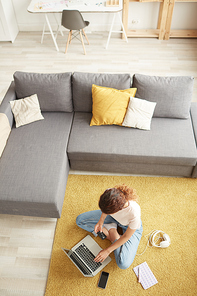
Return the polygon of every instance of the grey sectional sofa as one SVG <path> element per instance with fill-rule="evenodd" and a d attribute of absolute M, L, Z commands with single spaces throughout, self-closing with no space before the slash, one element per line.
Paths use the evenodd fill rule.
<path fill-rule="evenodd" d="M 5 148 L 0 159 L 0 213 L 46 217 L 60 217 L 64 198 L 69 169 L 77 170 L 135 174 L 192 177 L 197 178 L 197 170 L 196 166 L 197 160 L 196 142 L 197 136 L 197 103 L 191 103 L 193 81 L 192 77 L 156 77 L 137 74 L 132 77 L 128 74 L 71 73 L 45 74 L 16 72 L 6 95 L 0 106 L 0 113 L 6 114 L 12 129 Z M 120 89 L 126 89 L 132 86 L 137 88 L 136 97 L 153 101 L 157 103 L 150 131 L 136 129 L 119 126 L 89 126 L 92 115 L 92 84 Z M 29 96 L 37 93 L 44 120 L 16 128 L 9 101 Z"/>

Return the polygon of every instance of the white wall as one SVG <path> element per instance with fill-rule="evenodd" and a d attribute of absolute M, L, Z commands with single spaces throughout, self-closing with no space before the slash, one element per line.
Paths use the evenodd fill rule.
<path fill-rule="evenodd" d="M 155 29 L 157 26 L 158 15 L 159 9 L 159 3 L 145 3 L 129 2 L 129 12 L 128 29 Z M 18 24 L 20 31 L 38 31 L 43 29 L 44 15 L 34 14 L 27 12 L 27 8 L 31 0 L 12 0 L 15 11 Z M 173 15 L 172 24 L 172 29 L 197 29 L 197 3 L 182 3 L 178 2 L 180 3 L 175 3 L 175 7 Z M 89 31 L 104 31 L 109 30 L 112 18 L 112 15 L 107 13 L 105 14 L 98 14 L 84 13 L 83 15 L 85 19 L 90 21 Z M 55 20 L 53 16 L 54 15 L 50 15 L 51 24 L 55 24 Z M 119 28 L 118 17 L 115 25 Z M 133 19 L 135 23 L 137 20 L 137 24 L 133 23 Z"/>
<path fill-rule="evenodd" d="M 172 29 L 197 29 L 197 3 L 182 3 L 178 2 L 180 3 L 175 3 L 175 6 L 172 21 Z"/>
<path fill-rule="evenodd" d="M 129 29 L 157 29 L 157 25 L 160 3 L 145 3 L 129 2 L 129 14 L 128 25 Z M 171 28 L 174 29 L 197 29 L 197 3 L 184 3 L 176 2 L 174 8 L 172 21 Z M 131 22 L 134 20 L 139 22 L 136 24 Z"/>

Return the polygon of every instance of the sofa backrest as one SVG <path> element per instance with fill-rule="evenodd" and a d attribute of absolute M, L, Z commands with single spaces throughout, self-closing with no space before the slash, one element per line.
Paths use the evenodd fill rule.
<path fill-rule="evenodd" d="M 92 84 L 95 84 L 101 86 L 115 88 L 120 90 L 127 89 L 131 87 L 131 79 L 130 74 L 124 74 L 96 73 L 92 73 L 74 72 L 72 76 L 73 98 L 74 111 L 81 112 L 92 112 Z"/>
<path fill-rule="evenodd" d="M 20 72 L 18 71 L 14 73 L 15 88 L 17 99 L 28 97 L 34 94 L 37 94 L 41 110 L 41 111 L 46 112 L 51 111 L 56 112 L 60 111 L 61 112 L 72 112 L 73 110 L 72 98 L 71 79 L 72 73 L 70 72 L 65 73 L 49 74 L 34 73 Z"/>
<path fill-rule="evenodd" d="M 186 119 L 190 117 L 190 110 L 193 90 L 194 78 L 190 76 L 168 76 L 164 77 L 156 76 L 152 76 L 139 74 L 135 74 L 133 78 L 133 83 L 132 87 L 138 88 L 137 89 L 136 97 L 142 99 L 150 101 L 157 103 L 155 109 L 153 117 L 175 118 Z"/>

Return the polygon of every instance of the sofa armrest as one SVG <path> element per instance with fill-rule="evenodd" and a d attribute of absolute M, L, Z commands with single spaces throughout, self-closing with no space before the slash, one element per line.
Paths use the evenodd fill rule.
<path fill-rule="evenodd" d="M 196 144 L 197 147 L 197 102 L 192 102 L 191 105 L 191 116 L 193 127 L 193 128 Z M 193 178 L 197 178 L 197 163 L 195 167 L 196 168 L 194 168 L 192 176 Z"/>
<path fill-rule="evenodd" d="M 191 115 L 193 127 L 195 137 L 196 143 L 197 145 L 197 102 L 192 102 L 191 105 Z"/>
<path fill-rule="evenodd" d="M 12 127 L 14 118 L 13 115 L 10 104 L 9 102 L 15 100 L 16 98 L 15 88 L 15 84 L 16 83 L 12 82 L 11 83 L 7 91 L 7 92 L 4 97 L 0 106 L 0 113 L 5 113 L 9 121 L 11 129 Z"/>

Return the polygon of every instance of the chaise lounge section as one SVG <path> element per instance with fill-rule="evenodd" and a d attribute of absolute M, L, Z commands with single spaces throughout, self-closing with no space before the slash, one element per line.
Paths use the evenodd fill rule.
<path fill-rule="evenodd" d="M 61 214 L 69 170 L 69 163 L 67 153 L 67 146 L 73 117 L 71 93 L 71 73 L 52 75 L 28 75 L 19 72 L 15 74 L 15 81 L 20 80 L 24 88 L 19 90 L 25 92 L 25 97 L 31 95 L 35 90 L 39 96 L 40 106 L 42 104 L 44 120 L 39 121 L 16 128 L 15 124 L 11 125 L 14 121 L 9 102 L 16 99 L 16 90 L 14 81 L 11 85 L 0 107 L 0 113 L 5 112 L 9 118 L 12 129 L 5 149 L 0 160 L 0 213 L 5 214 L 59 218 Z M 55 101 L 53 88 L 57 81 L 62 80 L 64 92 L 62 99 L 69 103 L 67 107 L 65 103 L 61 105 L 60 99 L 55 103 L 50 102 L 50 93 L 53 97 L 51 101 Z M 65 89 L 65 84 L 69 84 L 69 88 Z M 45 89 L 40 88 L 41 85 L 46 85 Z M 48 101 L 45 104 L 45 95 Z"/>

